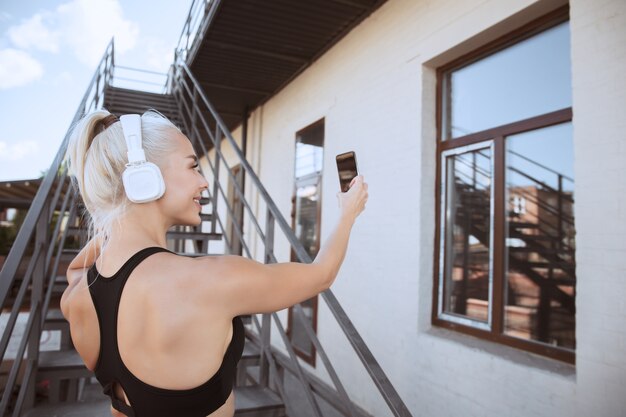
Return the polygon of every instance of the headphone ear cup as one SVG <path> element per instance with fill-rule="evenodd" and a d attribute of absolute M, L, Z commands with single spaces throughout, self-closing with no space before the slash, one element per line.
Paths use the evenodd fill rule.
<path fill-rule="evenodd" d="M 150 162 L 146 162 L 139 165 L 129 165 L 125 170 L 122 177 L 125 192 L 130 201 L 137 203 L 143 203 L 153 201 L 158 199 L 165 193 L 165 186 L 163 178 L 159 168 L 154 164 Z"/>

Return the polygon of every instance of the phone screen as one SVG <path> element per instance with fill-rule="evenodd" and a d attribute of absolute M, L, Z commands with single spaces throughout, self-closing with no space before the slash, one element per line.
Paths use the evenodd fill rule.
<path fill-rule="evenodd" d="M 336 156 L 337 165 L 340 183 L 340 187 L 342 192 L 348 192 L 350 183 L 354 177 L 358 176 L 357 166 L 355 152 L 351 151 L 349 152 L 343 153 Z"/>

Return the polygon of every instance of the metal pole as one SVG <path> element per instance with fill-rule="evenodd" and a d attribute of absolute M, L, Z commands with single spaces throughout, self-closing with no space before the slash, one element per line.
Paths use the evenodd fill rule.
<path fill-rule="evenodd" d="M 261 339 L 262 354 L 260 359 L 259 368 L 259 382 L 262 387 L 267 387 L 269 382 L 269 364 L 266 356 L 269 351 L 271 344 L 271 318 L 270 314 L 263 314 L 262 320 Z M 266 232 L 265 237 L 265 250 L 264 263 L 268 264 L 272 262 L 272 257 L 274 242 L 274 218 L 268 207 L 266 214 L 266 224 L 265 228 Z"/>

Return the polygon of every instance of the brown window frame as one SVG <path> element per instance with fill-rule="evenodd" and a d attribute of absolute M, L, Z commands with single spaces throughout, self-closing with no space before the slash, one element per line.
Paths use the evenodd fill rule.
<path fill-rule="evenodd" d="M 564 6 L 496 40 L 437 69 L 437 105 L 436 110 L 437 132 L 435 206 L 436 219 L 434 261 L 434 279 L 432 313 L 432 324 L 490 341 L 565 362 L 575 364 L 575 350 L 554 347 L 539 342 L 507 336 L 503 331 L 504 308 L 503 304 L 506 275 L 504 257 L 505 227 L 505 183 L 504 179 L 505 163 L 505 138 L 510 135 L 547 127 L 572 121 L 572 108 L 570 107 L 460 137 L 443 140 L 442 114 L 444 75 L 450 71 L 458 69 L 513 45 L 559 24 L 569 20 L 569 6 Z M 493 144 L 494 171 L 493 176 L 495 194 L 494 198 L 493 295 L 491 309 L 492 324 L 491 331 L 447 320 L 439 317 L 440 260 L 441 224 L 442 160 L 442 155 L 445 151 L 485 142 Z"/>

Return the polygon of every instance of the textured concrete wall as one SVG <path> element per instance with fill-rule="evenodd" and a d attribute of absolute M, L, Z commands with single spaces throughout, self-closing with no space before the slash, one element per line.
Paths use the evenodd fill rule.
<path fill-rule="evenodd" d="M 577 416 L 626 416 L 626 326 L 624 322 L 626 315 L 626 84 L 626 0 L 605 1 L 573 0 L 571 5 L 573 98 L 576 188 L 577 268 L 578 283 L 577 290 Z"/>

